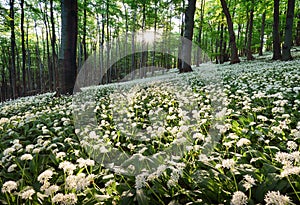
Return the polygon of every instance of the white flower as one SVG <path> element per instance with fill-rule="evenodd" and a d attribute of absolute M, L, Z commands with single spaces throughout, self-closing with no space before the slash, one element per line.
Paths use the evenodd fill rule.
<path fill-rule="evenodd" d="M 32 144 L 28 144 L 30 145 L 27 145 L 25 149 L 27 151 L 25 152 L 30 152 L 34 147 L 34 145 Z"/>
<path fill-rule="evenodd" d="M 292 141 L 288 141 L 287 144 L 289 150 L 296 150 L 298 146 L 296 142 Z"/>
<path fill-rule="evenodd" d="M 45 171 L 38 176 L 38 178 L 37 178 L 40 183 L 45 183 L 43 182 L 50 180 L 48 179 L 52 178 L 53 172 L 52 170 L 47 170 Z"/>
<path fill-rule="evenodd" d="M 23 154 L 20 158 L 22 161 L 27 160 L 32 160 L 33 158 L 34 157 L 30 154 Z"/>
<path fill-rule="evenodd" d="M 60 203 L 66 205 L 72 205 L 77 203 L 77 198 L 75 194 L 73 193 L 68 194 L 64 195 L 61 193 L 59 193 L 55 195 L 52 199 L 52 203 Z"/>
<path fill-rule="evenodd" d="M 300 167 L 290 166 L 286 166 L 282 169 L 284 170 L 282 171 L 280 176 L 283 177 L 289 176 L 290 175 L 294 175 L 292 174 L 297 175 L 299 175 L 300 173 Z"/>
<path fill-rule="evenodd" d="M 76 169 L 76 165 L 75 165 L 68 161 L 64 161 L 59 164 L 59 168 L 65 170 L 63 171 L 69 175 L 72 175 L 74 170 Z"/>
<path fill-rule="evenodd" d="M 35 192 L 35 190 L 34 190 L 31 188 L 25 191 L 22 191 L 20 194 L 21 198 L 24 199 L 28 199 L 32 200 L 32 196 Z"/>
<path fill-rule="evenodd" d="M 79 165 L 77 165 L 81 168 L 87 166 L 94 166 L 95 165 L 95 161 L 90 159 L 86 159 L 81 158 L 77 159 L 77 161 Z"/>
<path fill-rule="evenodd" d="M 275 192 L 277 191 L 268 191 L 268 192 L 265 196 L 264 200 L 266 203 L 266 205 L 284 205 L 291 204 L 291 202 L 288 196 L 281 195 L 279 191 Z"/>
<path fill-rule="evenodd" d="M 232 159 L 224 159 L 222 162 L 222 167 L 225 168 L 230 169 L 234 167 L 235 163 L 236 162 Z"/>
<path fill-rule="evenodd" d="M 244 193 L 240 191 L 236 191 L 233 195 L 230 203 L 232 205 L 246 205 L 248 201 L 248 199 L 247 197 Z"/>
<path fill-rule="evenodd" d="M 136 180 L 135 185 L 136 189 L 140 189 L 146 185 L 146 180 L 148 176 L 148 174 L 146 173 L 142 173 L 136 176 Z"/>
<path fill-rule="evenodd" d="M 242 138 L 236 143 L 237 147 L 240 147 L 244 145 L 250 145 L 251 143 L 251 141 L 245 138 Z"/>
<path fill-rule="evenodd" d="M 66 155 L 66 153 L 64 152 L 59 152 L 56 154 L 56 158 L 59 159 L 63 159 Z"/>
<path fill-rule="evenodd" d="M 204 140 L 205 138 L 205 136 L 203 134 L 199 133 L 195 133 L 193 136 L 194 139 Z"/>
<path fill-rule="evenodd" d="M 249 189 L 254 185 L 255 185 L 255 179 L 251 176 L 247 174 L 247 175 L 244 176 L 244 183 L 243 185 L 247 191 Z"/>
<path fill-rule="evenodd" d="M 55 185 L 51 185 L 51 186 L 48 187 L 50 188 L 45 189 L 45 194 L 47 195 L 51 195 L 58 191 L 59 190 L 59 186 Z"/>
<path fill-rule="evenodd" d="M 12 164 L 12 165 L 8 167 L 7 171 L 9 172 L 13 172 L 17 166 L 16 164 Z"/>
<path fill-rule="evenodd" d="M 4 183 L 1 190 L 2 192 L 3 193 L 7 193 L 5 192 L 11 193 L 11 191 L 17 189 L 17 183 L 14 181 L 8 181 Z"/>
<path fill-rule="evenodd" d="M 15 148 L 11 147 L 8 148 L 3 151 L 3 155 L 6 156 L 12 154 L 15 150 Z"/>

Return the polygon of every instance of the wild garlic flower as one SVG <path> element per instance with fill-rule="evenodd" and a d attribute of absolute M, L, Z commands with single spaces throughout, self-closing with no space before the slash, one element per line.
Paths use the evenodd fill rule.
<path fill-rule="evenodd" d="M 59 164 L 59 168 L 65 170 L 63 171 L 69 175 L 72 175 L 74 170 L 76 169 L 76 165 L 75 165 L 68 161 L 64 161 Z"/>
<path fill-rule="evenodd" d="M 242 147 L 244 145 L 250 145 L 251 143 L 251 141 L 245 138 L 242 138 L 236 143 L 237 147 Z"/>
<path fill-rule="evenodd" d="M 298 146 L 296 142 L 292 141 L 288 141 L 287 144 L 287 148 L 290 150 L 296 150 Z"/>
<path fill-rule="evenodd" d="M 241 191 L 237 191 L 233 194 L 230 204 L 233 205 L 246 205 L 248 201 L 248 197 L 242 192 Z"/>
<path fill-rule="evenodd" d="M 4 183 L 1 190 L 3 194 L 4 193 L 11 193 L 12 190 L 16 190 L 17 188 L 17 183 L 14 181 L 8 181 Z"/>
<path fill-rule="evenodd" d="M 52 178 L 53 172 L 52 170 L 47 170 L 43 172 L 37 177 L 39 178 L 37 178 L 40 183 L 43 183 L 47 181 L 51 178 Z"/>
<path fill-rule="evenodd" d="M 277 191 L 267 191 L 269 192 L 265 195 L 264 200 L 266 203 L 266 205 L 285 205 L 292 204 L 291 201 L 288 196 L 282 195 L 281 195 L 279 191 L 275 192 Z"/>
<path fill-rule="evenodd" d="M 95 165 L 95 161 L 90 159 L 86 159 L 81 158 L 77 159 L 78 166 L 81 168 L 87 166 L 94 166 Z"/>
<path fill-rule="evenodd" d="M 65 205 L 73 205 L 77 203 L 77 198 L 75 194 L 73 193 L 65 194 L 65 195 L 61 193 L 59 193 L 55 195 L 52 199 L 52 203 L 59 203 Z"/>
<path fill-rule="evenodd" d="M 32 200 L 32 195 L 35 194 L 35 190 L 31 188 L 30 189 L 23 191 L 21 191 L 19 195 L 20 195 L 22 199 L 28 199 Z"/>
<path fill-rule="evenodd" d="M 244 184 L 243 185 L 245 188 L 247 190 L 254 186 L 255 185 L 255 181 L 256 181 L 253 177 L 247 174 L 247 175 L 244 176 Z"/>
<path fill-rule="evenodd" d="M 33 156 L 30 154 L 24 154 L 19 158 L 23 161 L 29 161 L 33 159 Z"/>
<path fill-rule="evenodd" d="M 280 177 L 286 177 L 290 175 L 299 175 L 300 173 L 300 168 L 299 166 L 295 167 L 297 166 L 284 166 L 283 169 L 282 173 L 281 171 Z"/>
<path fill-rule="evenodd" d="M 235 163 L 236 162 L 232 159 L 225 159 L 223 160 L 222 161 L 222 167 L 225 168 L 230 169 L 234 167 Z"/>

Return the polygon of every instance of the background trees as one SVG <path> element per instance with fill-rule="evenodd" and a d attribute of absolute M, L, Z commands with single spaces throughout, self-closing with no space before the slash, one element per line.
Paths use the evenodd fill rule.
<path fill-rule="evenodd" d="M 79 70 L 87 58 L 94 58 L 94 66 L 103 68 L 113 62 L 113 56 L 117 56 L 121 53 L 131 53 L 135 48 L 136 37 L 131 33 L 140 31 L 151 30 L 166 34 L 170 32 L 187 37 L 189 32 L 193 30 L 192 40 L 202 48 L 191 54 L 191 64 L 199 65 L 204 59 L 205 52 L 211 60 L 217 63 L 223 63 L 227 61 L 238 62 L 241 57 L 245 57 L 249 60 L 253 59 L 253 54 L 262 54 L 268 51 L 273 52 L 273 59 L 280 59 L 287 60 L 292 58 L 289 52 L 290 48 L 295 45 L 300 45 L 300 1 L 288 0 L 269 0 L 265 1 L 253 0 L 249 1 L 241 0 L 222 0 L 218 1 L 204 0 L 197 0 L 193 24 L 187 24 L 186 8 L 191 1 L 183 0 L 172 0 L 167 2 L 162 0 L 151 1 L 147 0 L 119 0 L 115 1 L 101 0 L 88 0 L 78 1 L 78 14 L 69 21 L 72 26 L 78 16 L 78 33 L 74 32 L 70 34 L 65 32 L 64 25 L 61 19 L 62 7 L 65 1 L 56 0 L 42 1 L 7 0 L 0 2 L 0 21 L 4 23 L 0 24 L 0 74 L 1 100 L 13 98 L 20 96 L 52 91 L 61 86 L 59 81 L 65 82 L 71 78 L 64 78 L 65 72 L 72 75 Z M 104 76 L 100 83 L 114 82 L 130 73 L 136 73 L 141 77 L 145 77 L 144 70 L 140 67 L 159 66 L 167 68 L 177 67 L 177 56 L 180 48 L 171 51 L 169 44 L 172 40 L 166 40 L 164 45 L 154 45 L 171 53 L 174 57 L 155 52 L 146 52 L 128 56 L 112 66 Z M 77 46 L 73 43 L 72 66 L 62 67 L 62 52 L 65 48 L 64 39 L 68 35 L 76 35 L 71 38 L 77 38 Z M 233 21 L 228 23 L 228 13 Z M 226 2 L 228 12 L 224 7 Z M 183 32 L 189 26 L 188 32 Z M 103 65 L 104 59 L 107 65 Z"/>

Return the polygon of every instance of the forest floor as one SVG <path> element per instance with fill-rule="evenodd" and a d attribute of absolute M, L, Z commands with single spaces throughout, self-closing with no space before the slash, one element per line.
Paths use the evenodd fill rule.
<path fill-rule="evenodd" d="M 0 188 L 0 204 L 7 204 L 235 204 L 300 204 L 300 49 L 296 47 L 293 51 L 294 61 L 271 61 L 271 54 L 267 54 L 252 61 L 247 61 L 234 65 L 225 65 L 206 64 L 194 69 L 194 72 L 180 75 L 173 71 L 161 76 L 129 82 L 94 87 L 76 95 L 56 98 L 53 93 L 21 98 L 14 101 L 5 102 L 0 105 Z"/>

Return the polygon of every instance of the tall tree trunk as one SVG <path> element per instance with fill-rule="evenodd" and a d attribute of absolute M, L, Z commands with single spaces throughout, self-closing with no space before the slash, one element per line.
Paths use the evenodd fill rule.
<path fill-rule="evenodd" d="M 56 49 L 55 47 L 56 41 L 55 24 L 54 19 L 53 2 L 53 0 L 50 0 L 50 14 L 51 26 L 52 34 L 51 38 L 52 54 L 52 64 L 53 78 L 54 88 L 60 87 L 59 86 L 59 75 L 57 69 L 57 58 Z"/>
<path fill-rule="evenodd" d="M 198 45 L 197 49 L 196 64 L 197 67 L 200 66 L 201 62 L 201 44 L 202 30 L 204 17 L 205 1 L 206 0 L 201 0 L 200 9 L 200 20 L 199 31 L 197 39 Z"/>
<path fill-rule="evenodd" d="M 14 99 L 17 97 L 16 88 L 16 72 L 15 55 L 16 57 L 15 50 L 15 34 L 14 21 L 15 23 L 14 14 L 14 0 L 10 0 L 10 15 L 9 13 L 10 20 L 11 38 L 11 60 L 10 67 L 10 80 L 12 95 L 11 97 Z"/>
<path fill-rule="evenodd" d="M 192 43 L 194 24 L 194 17 L 196 6 L 196 0 L 189 0 L 188 3 L 188 5 L 185 12 L 185 24 L 184 37 L 185 39 L 183 43 L 183 49 L 182 47 L 183 55 L 183 65 L 181 71 L 180 69 L 180 73 L 193 71 L 191 67 L 191 59 Z"/>
<path fill-rule="evenodd" d="M 60 72 L 61 76 L 60 89 L 61 94 L 72 94 L 76 78 L 76 73 L 77 69 L 76 62 L 76 49 L 77 39 L 78 27 L 77 29 L 78 23 L 78 5 L 77 1 L 71 0 L 62 0 L 61 3 L 62 16 L 61 41 L 61 50 L 59 62 L 60 68 Z"/>
<path fill-rule="evenodd" d="M 21 23 L 20 27 L 21 33 L 22 53 L 22 84 L 23 88 L 22 93 L 24 97 L 26 94 L 26 53 L 25 40 L 24 23 L 24 0 L 22 0 L 20 1 L 21 13 Z"/>
<path fill-rule="evenodd" d="M 131 53 L 131 79 L 132 81 L 135 77 L 136 64 L 135 63 L 135 25 L 133 25 L 132 30 L 132 35 L 131 50 L 132 50 Z M 135 9 L 133 16 L 134 15 L 135 16 L 133 18 L 135 23 L 137 15 L 136 12 L 136 11 Z"/>
<path fill-rule="evenodd" d="M 252 42 L 253 28 L 254 12 L 254 0 L 252 0 L 251 4 L 249 20 L 249 27 L 247 41 L 247 60 L 253 60 L 254 58 L 252 54 L 251 46 Z"/>
<path fill-rule="evenodd" d="M 259 56 L 262 56 L 263 54 L 264 37 L 265 24 L 266 16 L 266 11 L 264 11 L 262 15 L 262 23 L 261 27 L 260 40 Z"/>
<path fill-rule="evenodd" d="M 224 42 L 224 25 L 222 22 L 221 26 L 220 35 L 220 39 L 219 43 L 220 51 L 219 60 L 220 64 L 223 64 L 224 62 L 224 53 L 225 55 L 223 46 Z"/>
<path fill-rule="evenodd" d="M 281 58 L 281 51 L 280 40 L 279 23 L 280 20 L 279 15 L 279 4 L 280 0 L 274 0 L 274 6 L 273 23 L 273 58 L 271 59 L 276 60 L 282 59 Z"/>
<path fill-rule="evenodd" d="M 235 35 L 234 31 L 233 24 L 229 10 L 227 6 L 226 0 L 220 0 L 223 10 L 224 14 L 225 14 L 228 26 L 228 29 L 230 37 L 231 56 L 231 58 L 230 63 L 233 64 L 241 62 L 238 56 L 238 52 L 236 44 Z"/>
<path fill-rule="evenodd" d="M 181 69 L 182 70 L 182 45 L 180 45 L 178 49 L 178 59 L 177 66 L 180 72 Z M 183 37 L 184 33 L 184 13 L 182 13 L 181 18 L 180 32 L 180 36 Z M 186 7 L 185 6 L 185 0 L 182 0 L 182 8 Z"/>
<path fill-rule="evenodd" d="M 297 22 L 296 34 L 296 38 L 295 42 L 296 46 L 300 46 L 300 9 L 298 9 Z"/>
<path fill-rule="evenodd" d="M 87 28 L 87 4 L 86 0 L 84 0 L 84 10 L 83 15 L 84 13 L 83 18 L 83 39 L 82 43 L 83 45 L 83 49 L 84 61 L 86 61 L 88 57 L 87 54 L 86 40 Z"/>
<path fill-rule="evenodd" d="M 293 27 L 293 22 L 295 6 L 295 0 L 288 0 L 288 4 L 286 18 L 285 36 L 282 53 L 282 60 L 292 60 L 291 49 L 293 38 L 293 31 L 292 33 Z"/>

